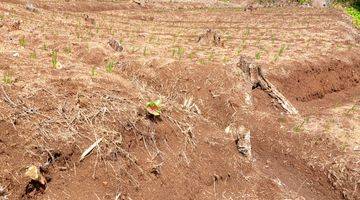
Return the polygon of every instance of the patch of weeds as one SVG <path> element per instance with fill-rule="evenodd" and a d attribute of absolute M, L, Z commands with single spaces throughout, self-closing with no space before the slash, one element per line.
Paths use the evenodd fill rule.
<path fill-rule="evenodd" d="M 359 27 L 360 29 L 360 2 L 357 2 L 355 3 L 349 7 L 345 9 L 347 14 L 350 14 L 348 15 L 352 16 L 354 23 L 358 29 Z"/>
<path fill-rule="evenodd" d="M 0 15 L 0 20 L 3 20 L 4 19 L 4 15 Z"/>
<path fill-rule="evenodd" d="M 5 74 L 2 79 L 2 82 L 5 84 L 12 84 L 14 81 L 13 77 L 7 74 Z"/>
<path fill-rule="evenodd" d="M 302 131 L 303 129 L 303 127 L 305 124 L 306 123 L 310 120 L 307 118 L 305 118 L 301 123 L 293 128 L 293 131 L 296 133 L 298 133 Z"/>
<path fill-rule="evenodd" d="M 24 36 L 19 39 L 19 44 L 21 47 L 25 47 L 27 44 L 27 42 Z"/>
<path fill-rule="evenodd" d="M 311 0 L 298 0 L 299 4 L 303 4 L 301 5 L 306 4 L 307 4 L 311 3 Z"/>
<path fill-rule="evenodd" d="M 111 73 L 112 73 L 115 67 L 116 63 L 116 62 L 111 60 L 107 63 L 106 68 L 106 72 Z"/>
<path fill-rule="evenodd" d="M 182 47 L 181 46 L 174 48 L 172 51 L 172 56 L 175 57 L 177 56 L 179 60 L 180 59 L 181 59 L 185 53 L 185 49 Z"/>
<path fill-rule="evenodd" d="M 36 59 L 37 57 L 37 55 L 35 51 L 34 51 L 30 53 L 30 59 Z"/>
<path fill-rule="evenodd" d="M 355 111 L 356 111 L 357 107 L 357 106 L 356 102 L 352 107 L 345 112 L 344 115 L 350 117 L 352 112 Z"/>
<path fill-rule="evenodd" d="M 261 57 L 260 52 L 257 52 L 255 55 L 255 59 L 259 60 Z"/>

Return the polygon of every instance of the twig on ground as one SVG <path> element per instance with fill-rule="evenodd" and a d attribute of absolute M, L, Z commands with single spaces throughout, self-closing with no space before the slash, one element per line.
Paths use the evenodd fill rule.
<path fill-rule="evenodd" d="M 104 138 L 99 138 L 101 139 L 96 140 L 93 144 L 86 149 L 85 150 L 82 154 L 79 161 L 81 161 L 88 155 L 92 152 L 95 147 L 99 145 L 99 144 L 102 140 Z"/>

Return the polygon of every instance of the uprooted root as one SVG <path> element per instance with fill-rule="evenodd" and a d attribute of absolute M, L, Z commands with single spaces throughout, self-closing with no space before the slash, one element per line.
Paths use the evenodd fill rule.
<path fill-rule="evenodd" d="M 275 99 L 278 104 L 287 112 L 291 114 L 298 114 L 298 112 L 296 108 L 278 91 L 274 85 L 269 82 L 264 75 L 260 66 L 254 63 L 250 58 L 243 56 L 241 56 L 237 65 L 243 72 L 245 75 L 246 79 L 250 82 L 252 89 L 260 88 L 261 89 L 267 93 L 271 98 Z"/>

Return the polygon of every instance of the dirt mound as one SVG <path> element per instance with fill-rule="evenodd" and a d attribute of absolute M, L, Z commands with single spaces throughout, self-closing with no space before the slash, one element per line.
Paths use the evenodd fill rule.
<path fill-rule="evenodd" d="M 280 77 L 276 76 L 272 77 L 278 84 L 281 89 L 287 96 L 290 99 L 295 103 L 296 102 L 306 103 L 315 100 L 322 99 L 328 95 L 345 91 L 352 91 L 355 93 L 360 84 L 360 60 L 356 59 L 345 61 L 337 59 L 331 59 L 327 58 L 320 61 L 304 63 L 289 63 L 293 69 L 288 76 Z"/>

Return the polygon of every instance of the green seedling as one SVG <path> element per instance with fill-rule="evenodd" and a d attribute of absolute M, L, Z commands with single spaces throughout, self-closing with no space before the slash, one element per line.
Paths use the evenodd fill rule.
<path fill-rule="evenodd" d="M 30 59 L 36 59 L 37 57 L 37 55 L 35 51 L 34 51 L 30 53 Z"/>
<path fill-rule="evenodd" d="M 259 60 L 261 56 L 260 57 L 260 52 L 258 52 L 255 54 L 255 58 L 258 60 Z"/>
<path fill-rule="evenodd" d="M 215 53 L 212 51 L 209 55 L 208 59 L 209 61 L 213 61 L 215 56 Z"/>
<path fill-rule="evenodd" d="M 279 50 L 278 55 L 279 57 L 282 56 L 282 55 L 284 52 L 286 48 L 284 44 L 282 44 L 280 49 Z"/>
<path fill-rule="evenodd" d="M 135 52 L 139 51 L 140 48 L 138 47 L 133 47 L 135 46 L 131 47 L 131 48 L 130 52 L 133 53 L 137 53 Z"/>
<path fill-rule="evenodd" d="M 98 76 L 96 75 L 98 74 L 96 68 L 97 67 L 92 67 L 90 73 L 92 77 Z"/>
<path fill-rule="evenodd" d="M 48 49 L 47 45 L 45 44 L 44 43 L 42 49 L 45 51 L 49 50 Z"/>
<path fill-rule="evenodd" d="M 21 37 L 19 40 L 19 44 L 21 47 L 25 47 L 27 43 L 26 39 L 24 38 L 26 37 Z"/>
<path fill-rule="evenodd" d="M 161 100 L 157 100 L 153 101 L 150 101 L 146 103 L 146 110 L 148 113 L 149 114 L 153 116 L 160 116 L 161 112 Z"/>
<path fill-rule="evenodd" d="M 293 128 L 293 130 L 296 134 L 297 133 L 301 132 L 303 127 L 309 120 L 308 118 L 305 118 L 301 123 Z"/>
<path fill-rule="evenodd" d="M 12 84 L 14 81 L 12 77 L 13 76 L 8 75 L 4 75 L 2 81 L 4 82 L 2 83 L 8 84 Z"/>
<path fill-rule="evenodd" d="M 146 45 L 143 50 L 143 56 L 147 56 L 148 55 L 148 51 Z"/>
<path fill-rule="evenodd" d="M 116 62 L 110 60 L 107 64 L 106 67 L 106 72 L 111 73 L 112 73 L 115 67 L 116 63 Z"/>
<path fill-rule="evenodd" d="M 51 53 L 51 60 L 52 66 L 54 69 L 58 69 L 62 67 L 61 66 L 59 62 L 58 63 L 58 58 L 57 51 L 53 50 Z"/>
<path fill-rule="evenodd" d="M 196 53 L 193 51 L 188 55 L 189 59 L 191 59 L 192 60 L 195 56 Z"/>

